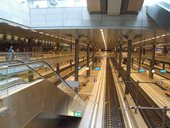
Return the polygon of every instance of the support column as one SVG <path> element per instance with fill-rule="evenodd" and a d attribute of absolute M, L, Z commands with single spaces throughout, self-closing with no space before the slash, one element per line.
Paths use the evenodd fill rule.
<path fill-rule="evenodd" d="M 122 57 L 122 44 L 120 44 L 119 47 L 119 72 L 118 77 L 122 76 L 121 75 L 121 69 Z"/>
<path fill-rule="evenodd" d="M 59 51 L 59 43 L 57 43 L 57 51 Z"/>
<path fill-rule="evenodd" d="M 72 55 L 72 42 L 70 45 L 70 52 Z M 73 60 L 71 58 L 70 62 L 71 70 L 72 68 L 72 62 Z"/>
<path fill-rule="evenodd" d="M 93 45 L 92 57 L 92 71 L 94 68 L 94 54 L 95 50 Z"/>
<path fill-rule="evenodd" d="M 76 39 L 75 42 L 75 76 L 74 80 L 77 81 L 78 81 L 78 74 L 79 76 L 78 72 L 79 60 L 79 39 Z M 75 91 L 78 92 L 78 88 L 76 88 Z"/>
<path fill-rule="evenodd" d="M 32 82 L 34 79 L 34 73 L 31 69 L 29 72 L 28 70 L 28 82 Z"/>
<path fill-rule="evenodd" d="M 141 67 L 141 63 L 142 53 L 142 47 L 139 47 L 139 56 L 138 65 L 138 69 L 139 71 Z"/>
<path fill-rule="evenodd" d="M 162 68 L 164 71 L 165 69 L 165 63 L 163 63 Z"/>
<path fill-rule="evenodd" d="M 89 57 L 90 49 L 89 44 L 87 44 L 87 66 L 89 69 L 89 70 L 87 70 L 86 74 L 88 78 L 90 75 L 90 70 L 89 61 Z"/>
<path fill-rule="evenodd" d="M 59 73 L 60 65 L 61 64 L 57 63 L 56 68 L 56 72 Z"/>
<path fill-rule="evenodd" d="M 127 55 L 127 63 L 126 67 L 127 65 L 126 70 L 126 82 L 127 82 L 126 86 L 125 90 L 125 94 L 128 94 L 129 92 L 127 85 L 128 86 L 130 86 L 129 80 L 130 81 L 131 67 L 131 59 L 132 45 L 132 40 L 128 40 L 128 44 Z"/>
<path fill-rule="evenodd" d="M 134 60 L 134 58 L 132 58 L 131 63 L 132 68 L 133 68 Z"/>
<path fill-rule="evenodd" d="M 153 79 L 154 73 L 151 71 L 154 70 L 155 60 L 155 50 L 156 46 L 154 41 L 152 48 L 152 59 L 150 61 L 150 67 L 149 76 L 152 80 Z"/>
<path fill-rule="evenodd" d="M 117 58 L 118 54 L 117 51 L 118 47 L 116 45 L 115 50 L 115 63 L 116 71 L 118 68 Z"/>

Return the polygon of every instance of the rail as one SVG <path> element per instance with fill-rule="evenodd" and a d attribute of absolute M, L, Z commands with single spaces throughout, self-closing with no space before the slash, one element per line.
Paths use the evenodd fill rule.
<path fill-rule="evenodd" d="M 143 107 L 159 107 L 152 99 L 152 98 L 148 96 L 146 92 L 139 86 L 138 82 L 136 82 L 131 76 L 129 81 L 126 81 L 126 71 L 122 68 L 120 69 L 119 70 L 120 74 L 123 80 L 131 95 L 133 99 L 136 104 L 137 105 Z M 148 126 L 148 127 L 157 128 L 158 128 L 162 127 L 163 121 L 163 111 L 159 110 L 149 110 L 145 109 L 147 110 L 140 109 L 139 111 L 140 111 L 145 121 Z M 166 120 L 167 118 L 166 122 L 165 127 L 170 127 L 170 120 L 167 116 L 166 114 Z M 115 62 L 112 58 L 112 62 L 115 63 Z"/>

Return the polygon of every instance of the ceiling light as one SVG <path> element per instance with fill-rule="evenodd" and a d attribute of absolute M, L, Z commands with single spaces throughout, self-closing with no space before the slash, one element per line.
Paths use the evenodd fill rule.
<path fill-rule="evenodd" d="M 43 32 L 39 32 L 41 34 L 45 34 Z"/>
<path fill-rule="evenodd" d="M 31 31 L 36 32 L 38 31 L 31 29 Z"/>
<path fill-rule="evenodd" d="M 162 37 L 167 36 L 165 35 L 167 34 L 163 34 L 163 35 L 160 36 Z"/>
<path fill-rule="evenodd" d="M 103 32 L 103 29 L 100 29 L 101 32 Z"/>
<path fill-rule="evenodd" d="M 107 47 L 104 35 L 103 30 L 104 29 L 100 29 L 103 41 L 105 48 L 106 51 L 107 49 Z"/>
<path fill-rule="evenodd" d="M 160 38 L 160 36 L 156 36 L 155 38 Z"/>

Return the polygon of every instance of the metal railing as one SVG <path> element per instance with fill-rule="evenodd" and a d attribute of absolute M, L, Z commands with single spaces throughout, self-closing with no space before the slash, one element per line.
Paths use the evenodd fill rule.
<path fill-rule="evenodd" d="M 60 75 L 58 75 L 52 67 L 51 65 L 44 61 L 26 62 L 15 60 L 12 61 L 9 61 L 8 64 L 1 66 L 0 67 L 0 98 L 1 100 L 0 107 L 2 107 L 6 106 L 6 103 L 2 102 L 4 97 L 8 97 L 12 93 L 27 87 L 41 81 L 45 79 L 54 84 L 57 82 L 61 83 L 56 86 L 68 95 L 75 99 L 73 100 L 83 101 L 83 100 L 79 94 L 75 92 L 73 88 L 63 79 L 62 79 Z M 21 62 L 19 63 L 14 63 L 16 62 Z"/>
<path fill-rule="evenodd" d="M 39 60 L 46 59 L 61 57 L 66 56 L 74 56 L 74 52 L 66 51 L 59 51 L 55 52 L 13 52 L 15 53 L 1 52 L 0 55 L 0 61 L 6 61 L 17 60 L 21 60 L 26 62 L 29 61 Z M 84 52 L 80 52 L 79 54 L 82 55 L 80 54 L 84 54 Z"/>

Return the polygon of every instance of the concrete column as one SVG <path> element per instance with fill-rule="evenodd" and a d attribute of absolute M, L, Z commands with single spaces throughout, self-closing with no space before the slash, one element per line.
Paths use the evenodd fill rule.
<path fill-rule="evenodd" d="M 122 57 L 122 44 L 120 44 L 119 47 L 119 72 L 118 77 L 120 77 L 121 73 L 121 69 Z"/>
<path fill-rule="evenodd" d="M 126 71 L 126 82 L 127 82 L 125 90 L 125 94 L 128 94 L 129 92 L 128 88 L 127 87 L 128 85 L 129 87 L 131 83 L 129 83 L 130 79 L 131 69 L 131 59 L 132 45 L 132 40 L 128 40 L 128 45 L 127 54 L 127 58 Z"/>
<path fill-rule="evenodd" d="M 141 63 L 142 53 L 142 47 L 139 47 L 139 56 L 138 65 L 138 69 L 139 71 L 141 67 Z"/>
<path fill-rule="evenodd" d="M 90 74 L 90 71 L 89 60 L 90 48 L 88 43 L 87 46 L 87 52 L 86 50 L 87 54 L 87 67 L 89 67 L 89 70 L 87 70 L 86 74 L 89 78 Z"/>
<path fill-rule="evenodd" d="M 152 70 L 154 70 L 155 60 L 155 47 L 156 49 L 155 41 L 152 46 L 152 59 L 150 61 L 150 65 L 149 76 L 152 80 L 153 79 L 154 73 L 152 73 Z"/>
<path fill-rule="evenodd" d="M 76 39 L 75 42 L 75 79 L 73 80 L 78 81 L 78 73 L 79 59 L 79 39 Z"/>

